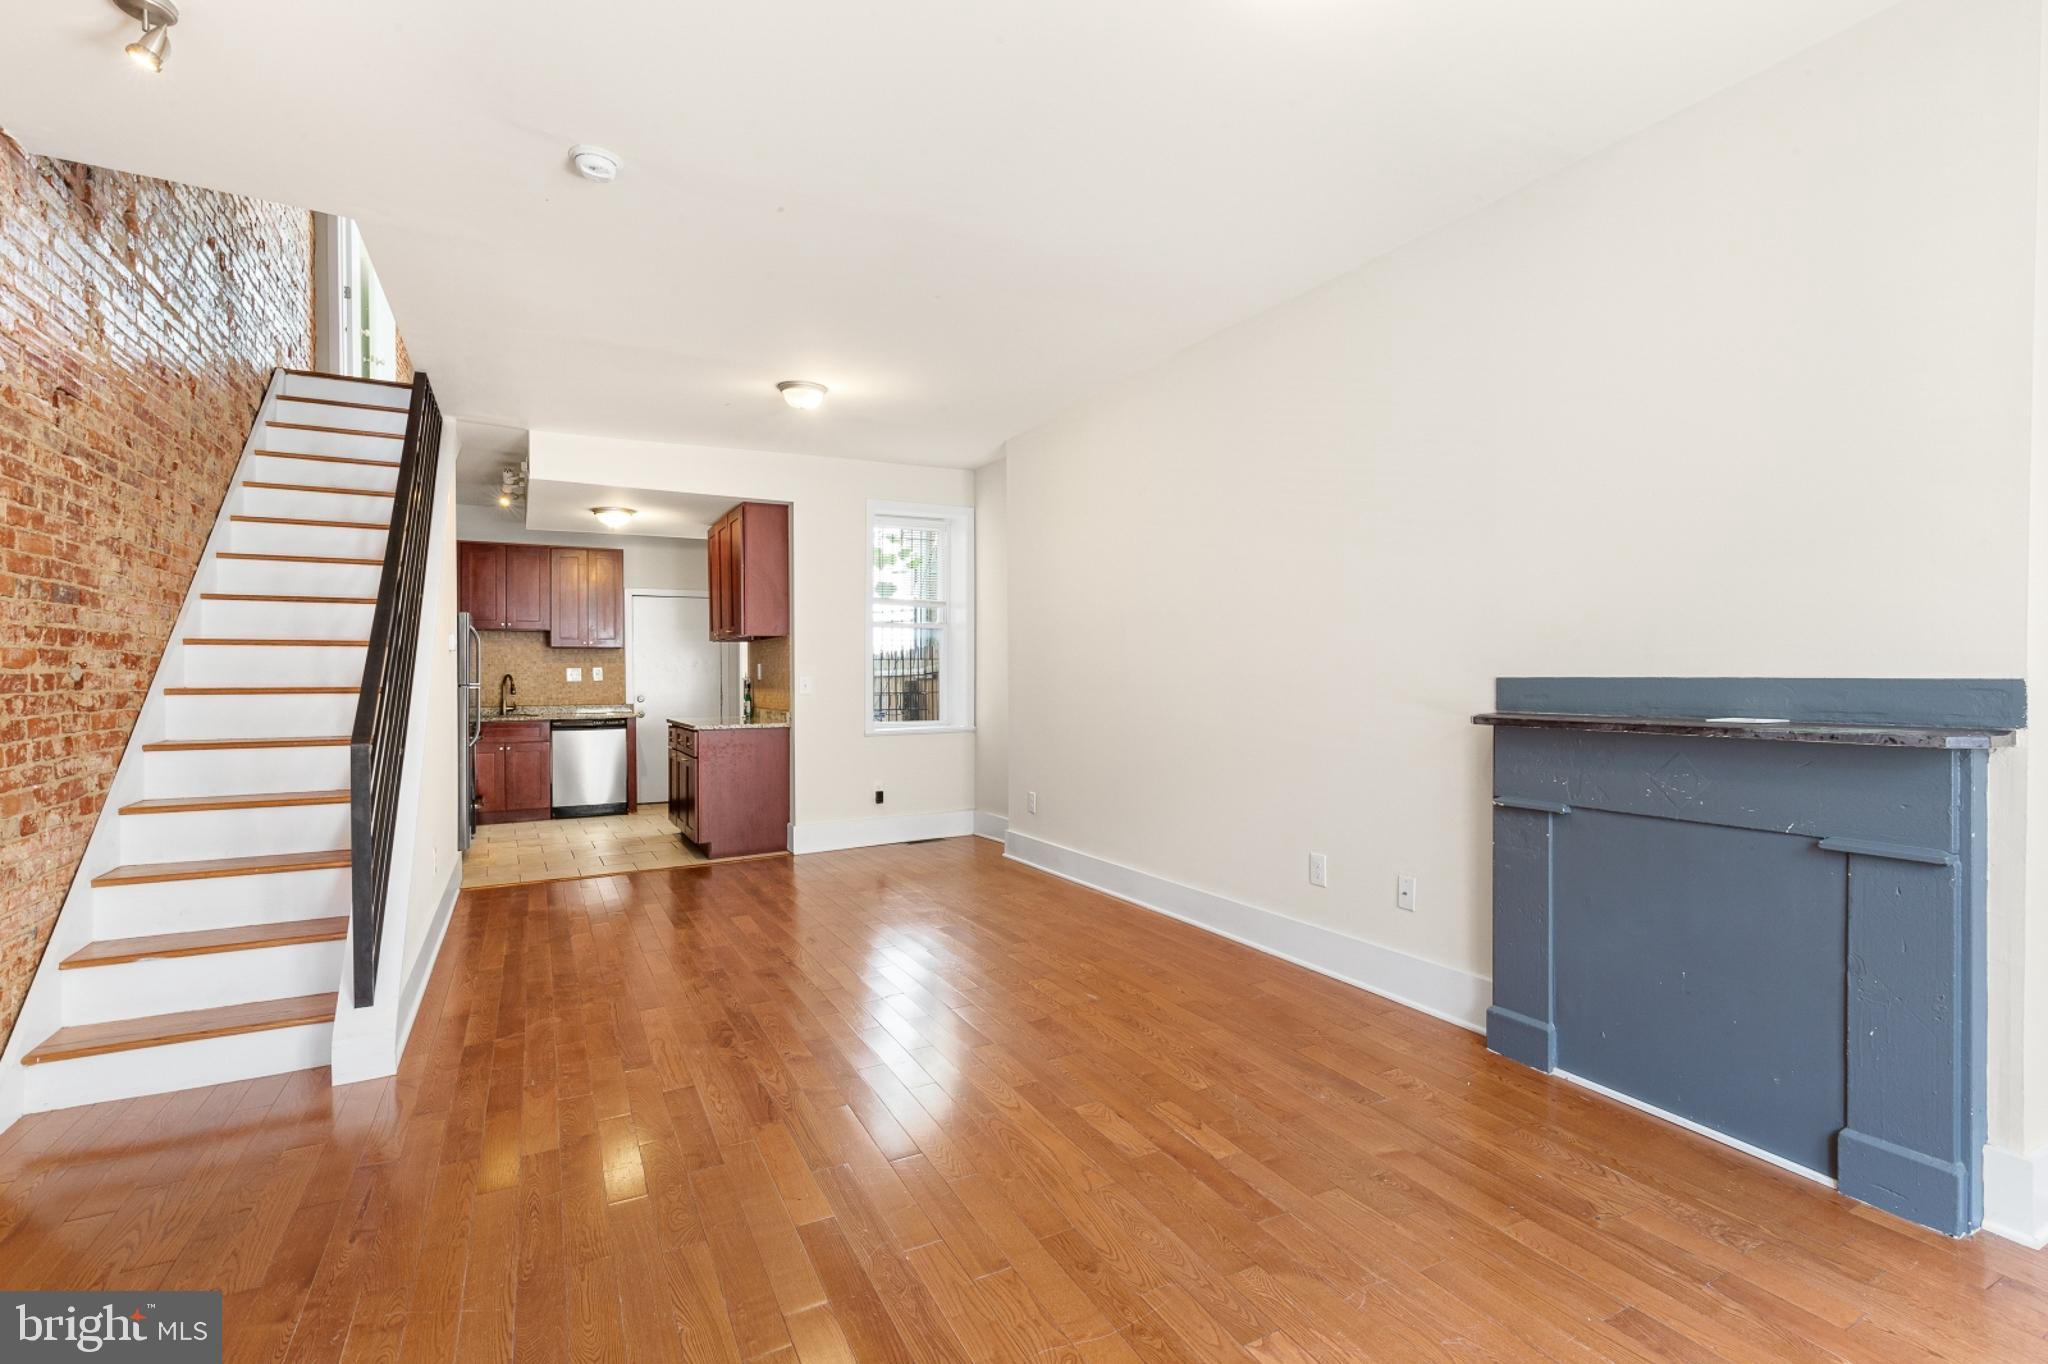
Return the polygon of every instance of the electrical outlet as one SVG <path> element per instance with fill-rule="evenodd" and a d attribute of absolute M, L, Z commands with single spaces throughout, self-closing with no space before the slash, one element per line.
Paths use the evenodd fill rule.
<path fill-rule="evenodd" d="M 765 664 L 757 662 L 755 666 L 755 680 L 760 681 L 765 680 Z"/>
<path fill-rule="evenodd" d="M 881 788 L 874 791 L 874 802 L 877 806 L 884 804 L 884 792 Z"/>
<path fill-rule="evenodd" d="M 565 668 L 565 676 L 567 681 L 571 683 L 580 683 L 582 680 L 582 669 L 578 667 Z"/>
<path fill-rule="evenodd" d="M 593 667 L 591 671 L 592 681 L 602 681 L 604 678 L 604 671 L 602 667 Z"/>
<path fill-rule="evenodd" d="M 1027 804 L 1028 812 L 1034 815 L 1038 813 L 1038 794 L 1034 791 L 1027 791 Z"/>
<path fill-rule="evenodd" d="M 1328 884 L 1328 864 L 1326 854 L 1312 851 L 1309 855 L 1308 874 L 1310 885 L 1327 888 Z"/>
<path fill-rule="evenodd" d="M 1402 910 L 1412 912 L 1416 910 L 1417 905 L 1416 878 L 1407 874 L 1397 877 L 1397 907 Z"/>

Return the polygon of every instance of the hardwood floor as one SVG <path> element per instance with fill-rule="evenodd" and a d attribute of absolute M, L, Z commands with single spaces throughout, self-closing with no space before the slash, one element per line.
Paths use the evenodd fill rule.
<path fill-rule="evenodd" d="M 229 1360 L 837 1361 L 1436 1360 L 2048 1360 L 2048 1257 L 1990 1238 L 1953 1243 L 1597 1097 L 1488 1056 L 1478 1037 L 1171 921 L 1004 862 L 993 843 L 964 840 L 466 892 L 398 1078 L 333 1090 L 319 1071 L 28 1118 L 0 1138 L 0 1285 L 222 1288 Z"/>

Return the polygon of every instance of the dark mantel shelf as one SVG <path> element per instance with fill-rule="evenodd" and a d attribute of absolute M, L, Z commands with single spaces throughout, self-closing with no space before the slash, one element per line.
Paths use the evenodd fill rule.
<path fill-rule="evenodd" d="M 2012 746 L 2015 737 L 2011 730 L 1934 728 L 1893 725 L 1824 723 L 1808 721 L 1762 722 L 1754 720 L 1720 720 L 1704 717 L 1598 715 L 1521 712 L 1492 712 L 1473 716 L 1473 724 L 1501 727 L 1577 730 L 1587 732 L 1949 750 L 1989 750 Z"/>

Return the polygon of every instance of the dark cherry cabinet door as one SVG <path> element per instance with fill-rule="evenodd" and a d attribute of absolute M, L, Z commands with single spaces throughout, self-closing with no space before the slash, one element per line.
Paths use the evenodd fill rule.
<path fill-rule="evenodd" d="M 474 760 L 476 809 L 482 814 L 492 814 L 511 808 L 504 802 L 504 763 L 501 748 L 485 739 L 479 742 L 472 751 Z"/>
<path fill-rule="evenodd" d="M 582 646 L 586 645 L 587 614 L 585 605 L 587 576 L 586 561 L 587 551 L 580 549 L 557 548 L 550 551 L 551 632 L 550 643 L 555 646 Z"/>
<path fill-rule="evenodd" d="M 544 742 L 507 745 L 502 753 L 505 809 L 526 811 L 545 811 L 551 807 L 551 745 Z"/>
<path fill-rule="evenodd" d="M 506 602 L 506 545 L 464 541 L 458 543 L 458 609 L 469 613 L 476 629 L 507 629 Z"/>
<path fill-rule="evenodd" d="M 546 630 L 551 617 L 551 590 L 550 551 L 546 546 L 524 545 L 503 546 L 503 628 L 518 630 Z"/>
<path fill-rule="evenodd" d="M 585 620 L 584 643 L 586 647 L 618 647 L 622 646 L 623 586 L 623 552 L 619 550 L 594 549 L 586 551 Z"/>
<path fill-rule="evenodd" d="M 726 513 L 712 529 L 707 540 L 708 582 L 712 639 L 724 641 L 771 637 L 789 634 L 789 570 L 788 507 L 780 504 L 743 503 Z"/>

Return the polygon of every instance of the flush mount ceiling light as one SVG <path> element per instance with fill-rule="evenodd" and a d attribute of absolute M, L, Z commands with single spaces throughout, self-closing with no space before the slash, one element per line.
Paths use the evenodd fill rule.
<path fill-rule="evenodd" d="M 126 54 L 140 66 L 151 72 L 160 72 L 168 54 L 169 29 L 179 21 L 179 12 L 169 0 L 115 0 L 116 6 L 142 24 L 142 36 L 126 46 Z"/>
<path fill-rule="evenodd" d="M 825 385 L 809 381 L 788 380 L 779 382 L 776 387 L 789 407 L 800 410 L 812 410 L 821 406 L 829 392 Z"/>
<path fill-rule="evenodd" d="M 569 149 L 569 159 L 574 170 L 585 179 L 599 183 L 609 183 L 616 179 L 622 166 L 620 158 L 614 153 L 603 148 L 579 143 Z"/>
<path fill-rule="evenodd" d="M 602 506 L 589 509 L 606 528 L 617 529 L 624 527 L 637 515 L 636 509 L 616 506 Z"/>

